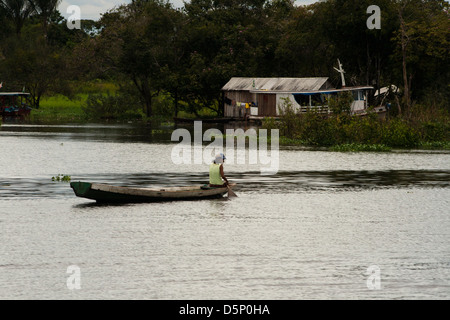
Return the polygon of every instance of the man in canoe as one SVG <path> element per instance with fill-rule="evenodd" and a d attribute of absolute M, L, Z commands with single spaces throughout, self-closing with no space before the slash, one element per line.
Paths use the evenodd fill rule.
<path fill-rule="evenodd" d="M 213 162 L 210 166 L 209 173 L 210 183 L 210 187 L 224 187 L 228 186 L 229 182 L 224 173 L 223 164 L 226 159 L 225 155 L 223 153 L 219 153 L 221 154 L 216 155 L 215 159 Z"/>

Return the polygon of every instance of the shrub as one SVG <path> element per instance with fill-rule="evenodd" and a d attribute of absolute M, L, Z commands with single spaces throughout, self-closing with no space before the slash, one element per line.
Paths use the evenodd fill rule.
<path fill-rule="evenodd" d="M 153 99 L 152 104 L 152 110 L 154 115 L 163 117 L 164 118 L 169 118 L 173 116 L 175 111 L 174 108 L 174 103 L 173 99 L 170 95 L 170 94 L 163 92 L 165 93 L 160 93 L 158 96 Z"/>
<path fill-rule="evenodd" d="M 349 115 L 351 111 L 351 105 L 354 100 L 351 91 L 346 91 L 348 92 L 340 92 L 335 96 L 330 97 L 328 104 L 329 108 L 332 112 L 334 115 L 345 114 Z"/>
<path fill-rule="evenodd" d="M 335 119 L 327 119 L 326 116 L 316 112 L 310 111 L 300 116 L 301 130 L 300 134 L 296 137 L 307 142 L 307 144 L 315 146 L 328 146 L 336 144 L 338 136 L 336 132 L 337 125 L 336 127 Z"/>
<path fill-rule="evenodd" d="M 386 152 L 391 151 L 391 148 L 385 145 L 379 144 L 362 144 L 352 143 L 350 144 L 342 144 L 333 146 L 329 149 L 332 151 L 341 152 L 362 152 L 360 151 L 369 152 Z"/>
<path fill-rule="evenodd" d="M 422 149 L 431 150 L 436 150 L 434 149 L 443 150 L 450 150 L 450 141 L 437 141 L 433 142 L 422 142 L 419 147 Z"/>
<path fill-rule="evenodd" d="M 265 129 L 269 130 L 276 129 L 280 129 L 280 124 L 275 118 L 271 117 L 265 117 L 262 122 L 262 128 Z"/>
<path fill-rule="evenodd" d="M 123 93 L 113 95 L 109 94 L 89 94 L 84 107 L 83 110 L 88 117 L 96 119 L 138 119 L 142 117 L 141 107 L 138 100 L 129 94 Z"/>
<path fill-rule="evenodd" d="M 376 113 L 370 113 L 365 116 L 352 116 L 346 113 L 343 108 L 347 103 L 343 97 L 340 103 L 337 99 L 334 106 L 336 113 L 324 114 L 314 111 L 309 111 L 305 113 L 296 113 L 289 99 L 285 99 L 285 101 L 280 109 L 281 114 L 279 123 L 272 118 L 265 119 L 263 128 L 272 129 L 280 129 L 280 137 L 287 138 L 286 142 L 290 141 L 301 142 L 307 145 L 316 146 L 342 146 L 337 148 L 344 149 L 349 148 L 364 151 L 383 151 L 387 148 L 397 147 L 404 148 L 412 148 L 428 142 L 436 142 L 427 146 L 431 148 L 445 148 L 450 140 L 450 125 L 448 114 L 435 112 L 438 116 L 434 119 L 424 112 L 418 117 L 409 117 L 408 120 L 397 117 L 386 120 L 381 120 Z"/>
<path fill-rule="evenodd" d="M 299 116 L 295 110 L 291 101 L 289 98 L 282 98 L 283 102 L 279 107 L 278 105 L 280 116 L 281 121 L 279 127 L 281 135 L 291 138 L 295 138 L 299 131 L 300 130 L 299 125 Z"/>
<path fill-rule="evenodd" d="M 345 134 L 346 140 L 342 139 L 341 142 L 346 142 L 348 143 L 353 142 L 365 144 L 375 144 L 380 143 L 381 138 L 380 135 L 382 124 L 375 114 L 370 114 L 365 117 L 352 117 L 351 120 L 344 124 L 343 125 L 343 130 Z"/>
<path fill-rule="evenodd" d="M 421 130 L 422 140 L 431 142 L 440 141 L 446 141 L 450 140 L 450 125 L 447 121 L 447 123 L 436 121 L 428 121 L 423 123 L 422 123 L 420 128 Z"/>
<path fill-rule="evenodd" d="M 406 121 L 396 118 L 386 122 L 381 131 L 381 143 L 393 147 L 402 147 L 404 148 L 415 147 L 419 144 L 420 138 L 419 133 L 409 125 Z"/>

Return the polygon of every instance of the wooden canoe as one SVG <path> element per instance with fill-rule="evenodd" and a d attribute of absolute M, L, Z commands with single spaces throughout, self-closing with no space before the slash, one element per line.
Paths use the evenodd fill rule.
<path fill-rule="evenodd" d="M 229 191 L 227 187 L 219 188 L 211 188 L 207 185 L 201 186 L 179 187 L 159 188 L 142 188 L 124 187 L 102 184 L 83 182 L 72 182 L 70 186 L 78 197 L 94 200 L 100 203 L 135 203 L 158 202 L 168 201 L 193 200 L 220 198 Z M 237 184 L 230 184 L 231 188 Z"/>

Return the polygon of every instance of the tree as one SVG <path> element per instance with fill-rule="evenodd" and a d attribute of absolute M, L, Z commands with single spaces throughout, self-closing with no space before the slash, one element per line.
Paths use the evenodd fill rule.
<path fill-rule="evenodd" d="M 144 110 L 147 116 L 152 116 L 152 100 L 164 87 L 170 77 L 166 71 L 171 70 L 170 65 L 177 62 L 177 51 L 174 45 L 179 39 L 177 26 L 180 14 L 166 1 L 150 0 L 136 0 L 128 5 L 124 5 L 103 15 L 100 24 L 101 33 L 98 38 L 92 41 L 93 47 L 101 57 L 103 69 L 111 73 L 125 75 L 138 90 L 144 104 Z"/>
<path fill-rule="evenodd" d="M 0 7 L 2 7 L 5 12 L 7 17 L 11 19 L 14 24 L 15 28 L 15 32 L 18 37 L 20 37 L 21 31 L 24 24 L 27 18 L 32 14 L 34 10 L 34 6 L 31 0 L 0 0 Z"/>
<path fill-rule="evenodd" d="M 335 57 L 334 48 L 326 38 L 322 29 L 320 16 L 325 11 L 316 9 L 314 11 L 305 6 L 298 6 L 290 9 L 285 15 L 285 17 L 276 15 L 276 19 L 280 25 L 281 30 L 278 43 L 275 54 L 276 68 L 277 72 L 280 76 L 297 77 L 322 76 L 326 75 L 329 69 L 327 65 L 335 61 Z"/>
<path fill-rule="evenodd" d="M 394 56 L 400 57 L 402 74 L 403 88 L 403 98 L 406 111 L 410 111 L 414 97 L 426 96 L 426 92 L 432 88 L 448 91 L 445 86 L 449 81 L 450 31 L 449 12 L 448 14 L 449 5 L 444 1 L 399 0 L 395 3 L 399 21 L 399 28 L 392 40 L 397 45 L 398 51 L 394 52 Z"/>
<path fill-rule="evenodd" d="M 63 53 L 65 50 L 48 46 L 44 38 L 34 35 L 23 35 L 25 41 L 21 41 L 17 39 L 10 39 L 6 56 L 9 57 L 0 63 L 0 70 L 11 88 L 15 87 L 19 92 L 24 87 L 31 95 L 31 103 L 33 107 L 39 108 L 41 98 L 45 94 L 51 92 L 59 92 L 64 91 L 67 77 L 66 58 L 69 55 Z"/>
<path fill-rule="evenodd" d="M 337 74 L 332 70 L 337 58 L 343 63 L 347 74 L 348 82 L 353 85 L 358 85 L 362 84 L 380 86 L 383 80 L 381 75 L 389 73 L 388 57 L 393 47 L 390 41 L 397 22 L 392 13 L 393 9 L 390 0 L 330 0 L 330 1 L 315 3 L 308 8 L 312 15 L 309 25 L 319 44 L 320 51 L 312 53 L 324 60 L 319 65 L 329 66 L 325 74 L 334 75 L 336 84 Z M 371 5 L 376 5 L 380 7 L 381 13 L 382 26 L 380 30 L 374 29 L 368 29 L 366 23 L 368 18 L 367 9 Z M 315 43 L 314 39 L 310 42 Z"/>
<path fill-rule="evenodd" d="M 269 17 L 276 11 L 269 1 L 263 0 L 248 0 L 244 1 L 230 0 L 193 0 L 185 5 L 185 10 L 189 24 L 188 70 L 190 87 L 184 99 L 188 103 L 190 111 L 195 113 L 202 108 L 208 108 L 220 114 L 221 112 L 220 103 L 222 86 L 233 76 L 249 76 L 260 77 L 273 74 L 274 57 L 279 35 L 277 28 L 272 28 L 274 20 Z M 289 1 L 277 1 L 285 3 Z"/>
<path fill-rule="evenodd" d="M 58 5 L 60 4 L 62 0 L 31 0 L 31 3 L 34 11 L 39 15 L 43 29 L 43 31 L 45 38 L 47 38 L 49 21 L 51 17 L 57 10 Z"/>
<path fill-rule="evenodd" d="M 6 37 L 7 37 L 10 32 L 11 24 L 8 18 L 7 12 L 5 8 L 1 5 L 0 6 L 0 21 L 2 21 L 2 26 L 0 29 L 0 40 Z"/>

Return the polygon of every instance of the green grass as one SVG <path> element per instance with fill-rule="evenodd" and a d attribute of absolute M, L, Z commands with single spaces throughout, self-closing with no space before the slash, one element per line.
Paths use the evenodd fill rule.
<path fill-rule="evenodd" d="M 392 150 L 391 148 L 385 145 L 381 144 L 365 144 L 352 143 L 348 144 L 342 144 L 333 146 L 329 148 L 329 150 L 337 152 L 388 152 Z"/>
<path fill-rule="evenodd" d="M 43 97 L 40 102 L 40 108 L 32 110 L 29 120 L 32 123 L 44 124 L 65 123 L 84 123 L 95 120 L 92 115 L 88 115 L 84 109 L 89 96 L 93 94 L 114 95 L 119 92 L 119 86 L 111 82 L 100 80 L 94 80 L 86 82 L 73 83 L 73 91 L 75 98 L 71 100 L 66 97 L 61 95 L 57 95 L 49 97 Z M 171 112 L 168 112 L 167 99 L 167 95 L 162 94 L 159 98 L 153 101 L 153 110 L 154 116 L 147 118 L 143 111 L 139 113 L 137 118 L 136 116 L 131 120 L 138 120 L 157 124 L 164 123 L 166 127 L 167 124 L 172 122 L 173 116 Z M 202 118 L 214 118 L 218 116 L 210 109 L 204 108 L 197 113 Z M 179 118 L 185 118 L 196 119 L 197 115 L 181 110 L 177 113 Z M 124 121 L 130 118 L 125 113 L 123 119 L 119 117 L 115 120 Z M 180 101 L 180 110 L 183 103 L 184 102 Z"/>
<path fill-rule="evenodd" d="M 348 144 L 335 145 L 329 148 L 329 150 L 339 152 L 388 152 L 392 150 L 392 148 L 382 144 L 365 144 L 352 143 Z M 423 142 L 419 144 L 418 149 L 429 150 L 450 150 L 450 142 L 446 141 L 440 141 L 436 142 Z"/>
<path fill-rule="evenodd" d="M 427 150 L 450 150 L 450 141 L 438 141 L 434 142 L 424 142 L 420 143 L 418 148 L 420 149 Z"/>
<path fill-rule="evenodd" d="M 200 118 L 209 119 L 213 118 L 217 118 L 221 117 L 217 115 L 217 113 L 208 108 L 204 107 L 206 108 L 201 109 L 198 113 L 200 117 Z M 177 117 L 179 118 L 190 119 L 195 119 L 199 118 L 195 114 L 187 112 L 183 110 L 179 110 L 178 113 Z"/>
<path fill-rule="evenodd" d="M 55 123 L 74 122 L 78 123 L 87 121 L 86 116 L 82 109 L 82 103 L 87 99 L 87 94 L 79 94 L 75 100 L 69 100 L 68 98 L 59 95 L 42 99 L 39 109 L 33 109 L 30 115 L 30 121 L 34 123 Z"/>
<path fill-rule="evenodd" d="M 280 136 L 279 139 L 279 143 L 280 145 L 289 146 L 305 146 L 307 145 L 305 141 L 297 139 L 290 138 L 282 136 Z"/>
<path fill-rule="evenodd" d="M 114 93 L 118 90 L 118 86 L 112 83 L 99 80 L 95 80 L 75 85 L 75 98 L 71 100 L 66 97 L 61 95 L 57 95 L 49 97 L 45 97 L 41 99 L 39 109 L 33 109 L 30 115 L 30 121 L 33 123 L 82 123 L 90 120 L 86 115 L 82 108 L 90 94 L 95 93 Z"/>
<path fill-rule="evenodd" d="M 87 82 L 78 85 L 76 89 L 76 93 L 79 94 L 86 94 L 86 98 L 88 94 L 105 93 L 110 92 L 108 93 L 114 94 L 118 91 L 119 87 L 115 84 L 110 82 L 104 82 L 100 80 L 95 80 Z"/>

